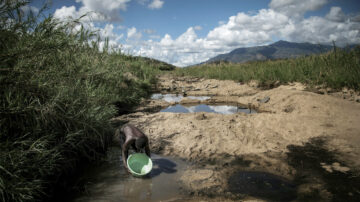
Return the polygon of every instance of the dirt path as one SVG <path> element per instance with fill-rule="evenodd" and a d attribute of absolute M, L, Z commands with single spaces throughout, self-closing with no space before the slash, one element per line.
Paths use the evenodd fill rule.
<path fill-rule="evenodd" d="M 208 80 L 204 79 L 161 77 L 158 89 L 163 92 L 173 92 L 184 93 L 188 95 L 211 96 L 211 100 L 201 101 L 185 99 L 180 102 L 186 104 L 197 102 L 208 103 L 234 103 L 238 105 L 250 106 L 261 112 L 254 114 L 245 114 L 241 113 L 226 115 L 210 113 L 193 113 L 183 114 L 158 112 L 154 114 L 152 111 L 173 103 L 169 103 L 159 100 L 148 101 L 135 113 L 119 117 L 115 120 L 129 121 L 143 130 L 150 138 L 152 150 L 165 155 L 177 156 L 196 163 L 197 169 L 189 170 L 182 179 L 184 186 L 196 194 L 226 197 L 229 201 L 247 196 L 229 191 L 229 178 L 237 171 L 265 172 L 280 176 L 289 181 L 299 181 L 299 176 L 304 175 L 309 178 L 314 176 L 306 175 L 307 171 L 317 171 L 318 181 L 306 181 L 298 183 L 297 194 L 303 197 L 311 196 L 316 188 L 321 198 L 325 200 L 337 196 L 326 187 L 332 186 L 324 179 L 328 174 L 337 173 L 346 174 L 358 172 L 360 167 L 360 103 L 336 96 L 305 91 L 305 86 L 298 83 L 284 85 L 268 90 L 258 89 L 255 82 L 248 84 L 241 84 L 230 81 Z M 350 198 L 357 193 L 352 193 L 360 190 L 349 191 Z"/>

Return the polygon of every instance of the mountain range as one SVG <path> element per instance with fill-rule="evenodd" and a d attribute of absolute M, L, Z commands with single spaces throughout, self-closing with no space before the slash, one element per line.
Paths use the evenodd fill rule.
<path fill-rule="evenodd" d="M 212 58 L 201 64 L 208 63 L 226 62 L 237 63 L 242 63 L 250 61 L 266 60 L 271 59 L 296 58 L 296 57 L 322 53 L 330 51 L 333 47 L 333 46 L 317 44 L 305 43 L 300 43 L 290 42 L 281 40 L 275 43 L 265 46 L 260 46 L 244 48 L 238 48 L 228 53 L 224 54 L 216 55 L 218 56 Z"/>

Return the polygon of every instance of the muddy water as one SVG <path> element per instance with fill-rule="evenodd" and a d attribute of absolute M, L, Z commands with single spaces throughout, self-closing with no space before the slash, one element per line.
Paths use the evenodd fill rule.
<path fill-rule="evenodd" d="M 125 170 L 119 157 L 121 152 L 117 149 L 113 148 L 109 155 L 109 159 L 102 165 L 91 169 L 86 174 L 88 180 L 84 193 L 74 199 L 73 202 L 106 201 L 147 201 L 180 200 L 186 195 L 181 194 L 180 186 L 178 180 L 181 176 L 188 166 L 186 162 L 176 158 L 171 158 L 153 154 L 152 156 L 153 164 L 153 169 L 147 177 L 139 178 L 134 177 Z"/>
<path fill-rule="evenodd" d="M 164 109 L 159 112 L 165 112 L 182 113 L 186 113 L 203 112 L 207 112 L 223 114 L 232 114 L 241 112 L 249 114 L 256 113 L 257 113 L 255 110 L 251 109 L 243 108 L 235 106 L 227 105 L 209 105 L 203 104 L 192 106 L 186 106 L 178 104 L 174 106 L 170 106 L 165 109 Z"/>

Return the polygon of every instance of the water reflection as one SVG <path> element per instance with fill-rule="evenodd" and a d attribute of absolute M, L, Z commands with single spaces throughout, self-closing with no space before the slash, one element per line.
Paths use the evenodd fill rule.
<path fill-rule="evenodd" d="M 179 104 L 174 106 L 170 106 L 165 109 L 164 109 L 159 112 L 166 112 L 181 113 L 185 113 L 204 112 L 209 112 L 223 114 L 232 114 L 240 112 L 248 113 L 248 114 L 252 113 L 256 113 L 256 111 L 252 109 L 252 110 L 235 106 L 227 105 L 207 105 L 203 104 L 194 106 L 184 106 Z"/>
<path fill-rule="evenodd" d="M 161 99 L 167 102 L 179 102 L 185 97 L 181 95 L 171 94 L 154 94 L 151 96 L 151 100 L 152 99 L 160 100 Z M 212 98 L 208 96 L 187 96 L 187 98 L 192 99 L 203 101 Z"/>

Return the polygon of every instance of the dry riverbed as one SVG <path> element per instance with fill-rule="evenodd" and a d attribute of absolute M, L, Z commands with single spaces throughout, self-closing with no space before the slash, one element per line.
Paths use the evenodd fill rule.
<path fill-rule="evenodd" d="M 142 129 L 150 138 L 151 151 L 168 156 L 176 156 L 191 162 L 194 168 L 186 170 L 180 180 L 183 187 L 194 196 L 199 197 L 191 200 L 229 200 L 284 201 L 314 199 L 323 200 L 341 200 L 356 201 L 360 195 L 359 177 L 360 159 L 360 105 L 357 101 L 359 95 L 352 91 L 334 92 L 319 89 L 317 93 L 308 91 L 304 85 L 297 83 L 282 85 L 272 89 L 265 90 L 258 88 L 256 82 L 245 84 L 228 81 L 164 76 L 160 78 L 157 88 L 161 93 L 177 93 L 189 96 L 211 96 L 206 100 L 194 100 L 186 97 L 179 102 L 184 105 L 200 103 L 205 104 L 217 104 L 226 103 L 238 106 L 249 106 L 259 112 L 252 114 L 239 113 L 231 114 L 221 114 L 201 112 L 193 113 L 179 113 L 159 112 L 160 109 L 177 103 L 160 100 L 148 100 L 134 113 L 118 117 L 113 121 L 129 122 Z"/>

